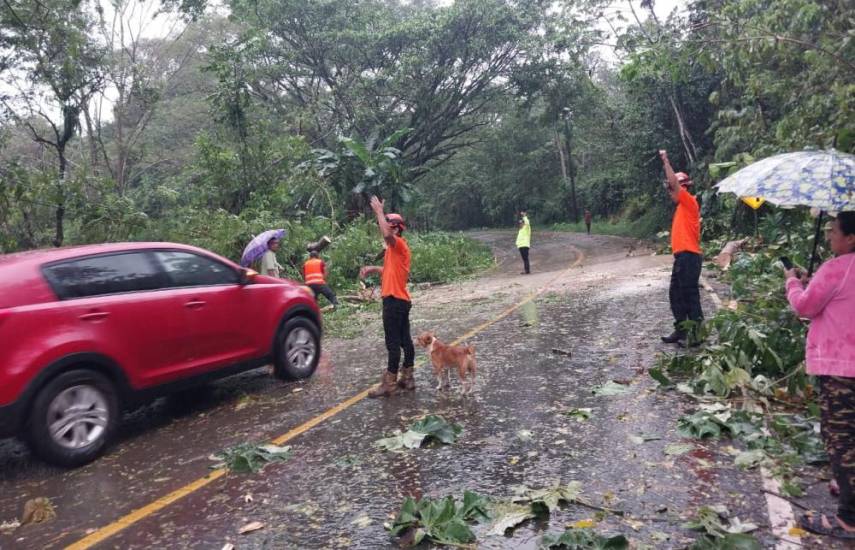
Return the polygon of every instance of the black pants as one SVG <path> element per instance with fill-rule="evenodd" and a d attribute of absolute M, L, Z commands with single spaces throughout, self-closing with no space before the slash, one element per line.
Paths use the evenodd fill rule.
<path fill-rule="evenodd" d="M 585 223 L 587 231 L 587 234 L 590 234 L 591 232 L 591 222 L 586 221 Z"/>
<path fill-rule="evenodd" d="M 855 378 L 849 378 L 826 376 L 818 376 L 820 389 L 821 431 L 829 457 L 834 478 L 837 482 L 840 489 L 838 509 L 838 516 L 850 525 L 855 525 Z"/>
<path fill-rule="evenodd" d="M 313 291 L 315 296 L 316 302 L 319 295 L 325 296 L 328 301 L 335 306 L 339 305 L 335 294 L 329 286 L 324 284 L 310 284 L 309 286 Z"/>
<path fill-rule="evenodd" d="M 404 352 L 403 368 L 414 366 L 415 351 L 410 331 L 409 313 L 411 308 L 411 302 L 392 297 L 383 297 L 383 324 L 386 346 L 388 354 L 388 371 L 394 373 L 398 372 L 402 348 Z"/>
<path fill-rule="evenodd" d="M 529 252 L 529 247 L 518 247 L 523 261 L 524 267 L 524 271 L 526 274 L 530 273 Z"/>
<path fill-rule="evenodd" d="M 680 252 L 675 255 L 671 278 L 669 294 L 670 304 L 678 331 L 683 329 L 678 325 L 687 319 L 699 323 L 703 320 L 703 313 L 701 307 L 699 287 L 699 281 L 702 265 L 702 255 L 690 252 Z"/>

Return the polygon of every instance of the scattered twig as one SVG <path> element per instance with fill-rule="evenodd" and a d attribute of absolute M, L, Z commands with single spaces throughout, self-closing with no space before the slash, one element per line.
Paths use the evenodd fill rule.
<path fill-rule="evenodd" d="M 771 490 L 763 489 L 763 492 L 782 499 L 799 508 L 806 511 L 811 509 L 794 500 L 781 494 Z"/>
<path fill-rule="evenodd" d="M 618 516 L 622 517 L 626 515 L 626 512 L 622 510 L 612 509 L 598 506 L 582 500 L 578 499 L 574 499 L 572 502 L 581 506 L 589 508 L 598 511 L 609 513 Z"/>

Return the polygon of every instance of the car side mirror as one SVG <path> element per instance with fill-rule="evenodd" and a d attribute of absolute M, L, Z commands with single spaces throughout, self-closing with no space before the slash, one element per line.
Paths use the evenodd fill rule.
<path fill-rule="evenodd" d="M 242 268 L 240 272 L 240 285 L 244 286 L 253 283 L 255 278 L 258 274 L 257 272 L 251 269 L 246 268 Z"/>

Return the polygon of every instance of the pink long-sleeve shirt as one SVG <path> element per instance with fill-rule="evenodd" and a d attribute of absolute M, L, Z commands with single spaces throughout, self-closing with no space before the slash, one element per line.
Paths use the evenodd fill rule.
<path fill-rule="evenodd" d="M 806 346 L 806 362 L 808 374 L 855 378 L 855 252 L 839 256 L 824 263 L 816 273 L 805 289 L 797 278 L 789 278 L 786 282 L 787 298 L 792 308 L 799 316 L 809 318 L 811 322 L 808 332 Z"/>

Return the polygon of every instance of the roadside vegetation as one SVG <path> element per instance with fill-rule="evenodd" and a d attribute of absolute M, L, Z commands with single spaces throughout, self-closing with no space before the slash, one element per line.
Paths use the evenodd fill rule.
<path fill-rule="evenodd" d="M 782 494 L 792 497 L 803 496 L 807 477 L 817 475 L 801 469 L 806 466 L 827 463 L 827 458 L 818 432 L 819 412 L 815 382 L 804 371 L 804 349 L 807 324 L 790 309 L 785 296 L 780 256 L 788 256 L 801 265 L 808 265 L 812 241 L 811 225 L 799 216 L 776 214 L 761 225 L 757 237 L 748 239 L 727 270 L 723 271 L 710 264 L 711 273 L 728 286 L 731 295 L 723 299 L 723 307 L 710 316 L 702 330 L 707 343 L 696 352 L 679 352 L 661 357 L 651 374 L 664 388 L 681 391 L 697 400 L 696 411 L 679 419 L 678 430 L 686 437 L 701 439 L 731 439 L 739 442 L 742 451 L 734 457 L 735 465 L 746 468 L 767 467 L 780 482 Z M 720 239 L 708 244 L 720 247 L 725 243 Z"/>

